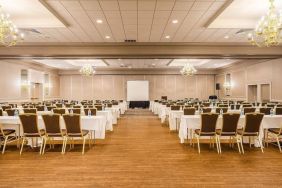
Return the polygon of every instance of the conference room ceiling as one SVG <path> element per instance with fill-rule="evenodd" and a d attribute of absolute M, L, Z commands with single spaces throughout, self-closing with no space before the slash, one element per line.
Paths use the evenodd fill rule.
<path fill-rule="evenodd" d="M 198 69 L 216 69 L 228 66 L 241 61 L 238 59 L 33 59 L 32 61 L 33 63 L 49 67 L 50 68 L 61 70 L 78 70 L 82 65 L 89 64 L 99 69 L 111 70 L 112 69 L 173 69 L 183 67 L 186 63 L 190 63 L 194 65 Z"/>
<path fill-rule="evenodd" d="M 138 42 L 180 42 L 206 43 L 239 43 L 246 42 L 246 35 L 237 33 L 241 30 L 237 28 L 234 29 L 224 28 L 219 29 L 215 28 L 208 28 L 206 24 L 212 20 L 224 7 L 230 4 L 231 0 L 135 0 L 40 0 L 43 6 L 56 16 L 58 20 L 65 24 L 67 27 L 54 27 L 51 23 L 50 27 L 31 27 L 28 23 L 26 26 L 22 25 L 26 34 L 25 44 L 36 43 L 85 43 L 108 42 L 124 42 L 124 40 L 135 40 Z M 10 0 L 8 4 L 18 7 L 20 0 Z M 38 0 L 28 0 L 31 11 L 37 5 L 32 3 Z M 41 15 L 34 16 L 34 21 L 40 20 Z M 18 12 L 15 17 L 21 16 L 20 13 L 24 16 L 24 12 Z M 14 12 L 10 5 L 9 11 Z M 25 23 L 22 18 L 20 23 Z M 25 10 L 29 10 L 26 6 Z"/>

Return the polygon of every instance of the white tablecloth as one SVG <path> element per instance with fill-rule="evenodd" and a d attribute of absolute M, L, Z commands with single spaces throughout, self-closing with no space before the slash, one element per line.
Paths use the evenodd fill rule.
<path fill-rule="evenodd" d="M 81 128 L 87 130 L 91 131 L 95 131 L 95 138 L 98 139 L 105 139 L 105 135 L 106 127 L 105 128 L 106 122 L 106 118 L 103 116 L 81 116 Z M 12 128 L 16 130 L 18 135 L 19 126 L 21 125 L 19 117 L 11 116 L 0 116 L 0 123 L 2 124 L 3 128 Z M 44 123 L 42 117 L 40 116 L 38 116 L 38 125 L 39 129 L 45 129 Z M 64 129 L 65 129 L 65 123 L 63 119 L 63 117 L 61 117 L 60 122 L 61 128 Z M 22 135 L 22 127 L 20 133 L 20 135 Z"/>
<path fill-rule="evenodd" d="M 199 115 L 194 115 L 190 116 L 182 115 L 181 117 L 179 133 L 180 143 L 184 143 L 185 139 L 187 139 L 187 128 L 188 130 L 188 138 L 190 138 L 190 132 L 191 130 L 200 129 L 201 127 L 201 116 Z M 273 116 L 267 115 L 263 118 L 261 126 L 260 137 L 263 138 L 263 131 L 264 129 L 275 128 L 280 128 L 282 124 L 282 115 L 277 115 Z M 238 127 L 238 128 L 242 128 L 245 124 L 245 116 L 241 116 L 239 120 Z M 217 122 L 217 127 L 218 129 L 222 128 L 222 117 L 220 116 Z"/>
<path fill-rule="evenodd" d="M 110 111 L 112 114 L 113 120 L 113 124 L 117 124 L 117 120 L 120 116 L 120 108 L 116 106 L 114 106 L 109 108 L 107 107 L 106 106 L 105 111 Z"/>

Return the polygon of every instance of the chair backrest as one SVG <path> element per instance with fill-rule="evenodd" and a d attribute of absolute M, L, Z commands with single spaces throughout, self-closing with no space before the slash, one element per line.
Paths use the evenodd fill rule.
<path fill-rule="evenodd" d="M 71 108 L 72 106 L 72 104 L 68 103 L 66 103 L 65 106 L 67 108 Z"/>
<path fill-rule="evenodd" d="M 67 134 L 72 133 L 77 134 L 82 132 L 81 130 L 80 119 L 80 115 L 76 114 L 70 115 L 71 114 L 66 114 L 64 115 L 63 116 L 63 120 L 64 118 L 66 128 Z"/>
<path fill-rule="evenodd" d="M 171 110 L 175 111 L 180 110 L 180 105 L 172 105 L 171 108 Z"/>
<path fill-rule="evenodd" d="M 82 107 L 80 105 L 76 105 L 74 106 L 73 107 L 73 108 L 77 108 L 80 109 Z"/>
<path fill-rule="evenodd" d="M 260 110 L 260 113 L 263 113 L 265 115 L 270 115 L 271 109 L 273 108 L 266 107 L 268 108 L 265 107 L 263 108 L 258 109 Z"/>
<path fill-rule="evenodd" d="M 0 109 L 0 116 L 3 116 L 3 111 L 4 110 Z"/>
<path fill-rule="evenodd" d="M 249 113 L 255 113 L 256 109 L 256 108 L 247 107 L 245 108 L 244 109 L 244 114 Z"/>
<path fill-rule="evenodd" d="M 85 108 L 84 111 L 85 115 L 89 115 L 88 114 L 90 110 L 91 116 L 96 116 L 97 114 L 97 109 L 95 108 Z"/>
<path fill-rule="evenodd" d="M 5 111 L 8 109 L 12 109 L 12 107 L 10 106 L 2 106 L 2 110 Z"/>
<path fill-rule="evenodd" d="M 119 104 L 118 101 L 114 101 L 113 100 L 112 105 L 118 105 Z"/>
<path fill-rule="evenodd" d="M 112 107 L 112 103 L 108 103 L 107 106 L 109 108 L 111 108 Z"/>
<path fill-rule="evenodd" d="M 227 113 L 228 109 L 229 108 L 224 107 L 226 108 L 222 108 L 218 107 L 220 108 L 216 108 L 216 113 L 220 113 L 221 109 L 223 112 L 223 113 Z"/>
<path fill-rule="evenodd" d="M 203 106 L 208 107 L 210 106 L 210 103 L 205 103 L 207 102 L 203 103 Z"/>
<path fill-rule="evenodd" d="M 61 108 L 54 108 L 53 111 L 54 114 L 58 114 L 63 115 L 66 113 L 65 109 Z"/>
<path fill-rule="evenodd" d="M 23 109 L 24 113 L 29 113 L 36 114 L 37 113 L 37 109 L 35 108 L 25 108 L 27 109 Z"/>
<path fill-rule="evenodd" d="M 79 114 L 80 116 L 81 112 L 81 109 L 79 108 L 74 108 L 73 109 L 69 109 L 68 108 L 69 114 L 72 110 L 73 114 Z"/>
<path fill-rule="evenodd" d="M 247 113 L 245 119 L 245 123 L 244 132 L 249 133 L 258 133 L 260 132 L 260 128 L 262 120 L 264 116 L 264 114 L 260 113 Z"/>
<path fill-rule="evenodd" d="M 37 111 L 44 111 L 45 110 L 45 106 L 41 105 L 40 106 L 36 106 Z"/>
<path fill-rule="evenodd" d="M 211 113 L 212 109 L 213 108 L 202 108 L 204 114 L 205 113 Z"/>
<path fill-rule="evenodd" d="M 242 107 L 245 108 L 251 108 L 253 106 L 250 104 L 243 104 Z"/>
<path fill-rule="evenodd" d="M 236 104 L 236 105 L 233 104 L 230 106 L 232 110 L 239 110 L 241 105 L 240 104 Z"/>
<path fill-rule="evenodd" d="M 97 110 L 98 111 L 102 111 L 103 107 L 102 109 L 102 105 L 95 105 L 95 107 Z"/>
<path fill-rule="evenodd" d="M 60 103 L 56 103 L 58 104 L 55 104 L 57 108 L 62 108 L 63 106 L 64 105 Z"/>
<path fill-rule="evenodd" d="M 201 115 L 201 132 L 206 132 L 204 133 L 210 132 L 214 132 L 216 131 L 216 127 L 218 116 L 218 114 L 212 113 L 205 113 Z"/>
<path fill-rule="evenodd" d="M 47 115 L 42 115 L 43 120 L 45 125 L 46 134 L 49 135 L 47 134 L 61 133 L 60 122 L 60 115 L 58 114 L 49 114 Z"/>
<path fill-rule="evenodd" d="M 235 133 L 237 132 L 237 128 L 240 117 L 240 114 L 238 113 L 224 113 L 223 116 L 223 123 L 221 132 L 226 133 Z"/>
<path fill-rule="evenodd" d="M 194 108 L 184 108 L 184 115 L 195 115 L 196 109 Z"/>
<path fill-rule="evenodd" d="M 261 105 L 262 106 L 266 106 L 268 104 L 266 102 L 262 102 Z"/>
<path fill-rule="evenodd" d="M 218 107 L 224 108 L 228 108 L 228 104 L 219 104 Z"/>
<path fill-rule="evenodd" d="M 39 133 L 38 126 L 37 120 L 38 122 L 37 115 L 35 114 L 31 114 L 25 113 L 27 114 L 23 114 L 19 115 L 19 116 L 23 130 L 23 133 L 26 134 L 34 134 Z"/>
<path fill-rule="evenodd" d="M 6 111 L 8 116 L 14 116 L 15 114 L 15 109 L 7 109 Z"/>
<path fill-rule="evenodd" d="M 57 107 L 51 106 L 47 106 L 47 110 L 50 111 L 51 111 Z"/>
<path fill-rule="evenodd" d="M 275 113 L 277 115 L 282 115 L 282 107 L 277 107 Z"/>
<path fill-rule="evenodd" d="M 276 105 L 274 104 L 267 104 L 267 107 L 270 108 L 275 108 Z"/>

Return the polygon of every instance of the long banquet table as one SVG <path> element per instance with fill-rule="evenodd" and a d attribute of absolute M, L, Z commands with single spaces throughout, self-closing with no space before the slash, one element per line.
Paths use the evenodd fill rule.
<path fill-rule="evenodd" d="M 191 131 L 195 130 L 196 129 L 200 129 L 201 127 L 201 116 L 199 115 L 191 115 L 193 116 L 186 115 L 182 115 L 181 118 L 180 122 L 179 135 L 180 143 L 184 143 L 187 138 L 187 128 L 188 130 L 188 139 L 192 138 L 191 137 Z M 282 115 L 275 115 L 273 116 L 269 115 L 265 115 L 262 121 L 260 135 L 261 138 L 263 138 L 265 129 L 274 128 L 280 128 L 282 124 Z M 245 122 L 245 116 L 241 116 L 239 120 L 239 123 L 238 128 L 242 128 L 244 126 Z M 222 117 L 220 116 L 217 122 L 217 127 L 219 130 L 222 126 Z"/>
<path fill-rule="evenodd" d="M 81 128 L 87 130 L 91 131 L 95 131 L 95 139 L 105 139 L 106 125 L 106 118 L 103 116 L 81 116 Z M 16 130 L 18 135 L 23 135 L 21 125 L 19 117 L 15 116 L 0 116 L 0 123 L 2 124 L 3 128 L 12 128 Z M 39 129 L 43 129 L 45 128 L 42 116 L 38 116 L 38 125 Z M 62 116 L 60 120 L 60 125 L 62 129 L 65 129 L 65 124 Z"/>

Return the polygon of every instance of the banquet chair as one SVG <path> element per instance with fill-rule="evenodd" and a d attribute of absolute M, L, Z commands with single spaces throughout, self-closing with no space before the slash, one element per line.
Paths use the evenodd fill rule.
<path fill-rule="evenodd" d="M 212 109 L 213 108 L 202 108 L 204 114 L 205 113 L 211 113 Z"/>
<path fill-rule="evenodd" d="M 0 116 L 3 116 L 3 111 L 4 110 L 0 109 Z"/>
<path fill-rule="evenodd" d="M 66 135 L 64 138 L 63 150 L 63 154 L 65 153 L 67 144 L 69 139 L 72 139 L 73 142 L 73 138 L 81 138 L 83 141 L 82 155 L 83 153 L 84 155 L 86 137 L 88 137 L 89 141 L 89 148 L 90 146 L 90 135 L 88 130 L 82 130 L 81 127 L 81 119 L 80 115 L 75 114 L 73 115 L 63 115 L 64 121 L 65 121 L 66 131 Z M 73 143 L 72 148 L 74 148 L 74 144 Z"/>
<path fill-rule="evenodd" d="M 274 104 L 267 104 L 266 106 L 269 108 L 275 108 L 276 105 Z"/>
<path fill-rule="evenodd" d="M 112 105 L 118 105 L 119 104 L 118 101 L 114 101 L 113 100 Z"/>
<path fill-rule="evenodd" d="M 203 103 L 204 108 L 205 107 L 209 107 L 210 105 L 210 103 Z"/>
<path fill-rule="evenodd" d="M 216 108 L 216 113 L 220 114 L 221 109 L 223 113 L 227 113 L 228 109 L 229 108 L 224 108 L 226 107 L 222 108 L 218 107 L 220 108 Z"/>
<path fill-rule="evenodd" d="M 280 137 L 282 136 L 282 126 L 279 128 L 273 128 L 267 129 L 266 135 L 267 145 L 268 147 L 269 139 L 270 138 L 274 138 L 276 140 L 280 153 L 282 152 L 280 141 Z"/>
<path fill-rule="evenodd" d="M 71 109 L 68 109 L 68 110 L 70 114 L 72 110 L 73 114 L 79 114 L 80 116 L 81 112 L 81 109 L 79 108 L 75 108 Z"/>
<path fill-rule="evenodd" d="M 64 104 L 66 108 L 71 108 L 72 106 L 72 104 L 67 103 L 65 104 Z"/>
<path fill-rule="evenodd" d="M 261 105 L 263 107 L 267 105 L 267 103 L 266 102 L 262 102 Z"/>
<path fill-rule="evenodd" d="M 223 108 L 228 108 L 228 105 L 226 104 L 219 104 L 218 107 Z"/>
<path fill-rule="evenodd" d="M 23 148 L 25 141 L 27 141 L 27 138 L 41 138 L 43 144 L 45 134 L 45 132 L 43 129 L 39 130 L 38 125 L 38 119 L 36 114 L 31 114 L 25 113 L 27 114 L 23 114 L 19 115 L 19 116 L 23 130 L 23 134 L 21 146 L 20 152 L 20 156 L 22 154 Z M 40 149 L 40 154 L 42 154 L 43 145 L 42 143 Z"/>
<path fill-rule="evenodd" d="M 15 130 L 13 129 L 4 129 L 3 130 L 1 122 L 0 124 L 0 149 L 3 144 L 2 154 L 6 153 L 5 152 L 6 146 L 7 144 L 12 142 L 16 140 L 17 140 L 17 135 Z M 2 140 L 4 141 L 2 144 Z"/>
<path fill-rule="evenodd" d="M 176 111 L 180 110 L 180 105 L 172 105 L 171 108 L 172 111 Z"/>
<path fill-rule="evenodd" d="M 56 109 L 56 107 L 52 106 L 47 106 L 47 110 L 49 111 L 53 111 L 51 110 Z"/>
<path fill-rule="evenodd" d="M 262 152 L 263 154 L 263 149 L 262 142 L 259 136 L 260 129 L 262 120 L 264 116 L 264 114 L 260 113 L 247 113 L 245 117 L 245 125 L 243 129 L 241 129 L 237 130 L 237 142 L 239 142 L 241 147 L 241 153 L 245 154 L 244 153 L 243 142 L 243 137 L 245 136 L 249 137 L 250 147 L 251 145 L 251 137 L 255 137 L 257 139 Z"/>
<path fill-rule="evenodd" d="M 56 103 L 58 104 L 55 104 L 57 108 L 62 108 L 63 106 L 64 105 L 60 103 Z"/>
<path fill-rule="evenodd" d="M 25 108 L 27 109 L 23 109 L 24 113 L 29 113 L 36 114 L 37 113 L 37 109 L 35 108 Z"/>
<path fill-rule="evenodd" d="M 87 108 L 94 108 L 94 106 L 92 105 L 88 105 Z"/>
<path fill-rule="evenodd" d="M 201 115 L 201 129 L 198 129 L 194 130 L 193 137 L 193 141 L 195 137 L 197 139 L 198 149 L 199 155 L 200 153 L 200 137 L 203 136 L 210 136 L 210 142 L 212 138 L 213 138 L 216 143 L 217 149 L 218 154 L 220 152 L 218 146 L 216 135 L 216 126 L 218 118 L 219 115 L 214 113 L 205 113 Z M 210 148 L 213 144 L 211 146 L 211 142 L 210 143 Z"/>
<path fill-rule="evenodd" d="M 243 104 L 242 107 L 245 108 L 251 108 L 253 106 L 250 104 Z"/>
<path fill-rule="evenodd" d="M 82 107 L 79 105 L 74 105 L 73 108 L 77 108 L 80 109 Z"/>
<path fill-rule="evenodd" d="M 54 108 L 53 111 L 54 114 L 58 114 L 62 115 L 66 114 L 66 110 L 62 108 Z"/>
<path fill-rule="evenodd" d="M 184 108 L 184 115 L 195 115 L 196 109 L 194 108 Z"/>
<path fill-rule="evenodd" d="M 7 109 L 6 111 L 8 116 L 14 116 L 15 115 L 15 111 L 17 110 L 13 109 Z"/>
<path fill-rule="evenodd" d="M 9 106 L 11 106 L 13 108 L 17 108 L 17 104 L 9 104 Z"/>
<path fill-rule="evenodd" d="M 233 137 L 232 144 L 233 144 L 234 139 L 236 139 L 238 123 L 239 122 L 240 114 L 238 113 L 224 113 L 223 116 L 223 121 L 222 128 L 216 130 L 216 134 L 218 142 L 217 141 L 219 150 L 220 154 L 221 152 L 221 146 L 220 142 L 221 136 L 225 136 L 229 137 L 229 143 L 231 147 L 231 140 Z M 241 153 L 240 151 L 240 147 L 239 142 L 237 142 L 237 146 L 238 146 L 239 153 Z"/>
<path fill-rule="evenodd" d="M 240 104 L 236 104 L 236 105 L 233 104 L 229 107 L 231 107 L 231 110 L 239 110 L 241 106 Z"/>
<path fill-rule="evenodd" d="M 107 105 L 108 108 L 111 108 L 113 104 L 109 103 Z"/>
<path fill-rule="evenodd" d="M 9 109 L 13 109 L 12 108 L 11 106 L 2 106 L 2 110 L 5 111 Z"/>
<path fill-rule="evenodd" d="M 260 103 L 259 102 L 255 102 L 251 104 L 255 107 L 259 107 L 260 105 Z"/>
<path fill-rule="evenodd" d="M 273 109 L 268 107 L 264 107 L 259 109 L 260 113 L 263 113 L 265 115 L 270 115 L 271 109 Z"/>
<path fill-rule="evenodd" d="M 282 115 L 282 107 L 277 107 L 275 110 L 275 114 L 278 115 Z"/>
<path fill-rule="evenodd" d="M 45 106 L 43 105 L 39 105 L 41 106 L 36 106 L 37 111 L 45 111 Z"/>
<path fill-rule="evenodd" d="M 255 113 L 256 109 L 257 108 L 248 107 L 243 109 L 244 115 L 248 113 Z"/>
<path fill-rule="evenodd" d="M 90 111 L 90 115 L 92 116 L 96 116 L 97 112 L 97 109 L 93 108 L 85 108 L 84 111 L 85 115 L 88 115 Z"/>
<path fill-rule="evenodd" d="M 95 105 L 95 107 L 97 110 L 98 111 L 102 111 L 103 109 L 102 105 Z"/>
<path fill-rule="evenodd" d="M 45 152 L 45 148 L 48 141 L 53 141 L 55 137 L 56 138 L 57 138 L 61 137 L 63 141 L 64 139 L 65 134 L 66 136 L 66 131 L 61 129 L 60 124 L 60 115 L 58 114 L 44 114 L 46 115 L 42 115 L 42 117 L 45 127 L 45 134 L 44 138 L 42 154 L 46 153 Z M 50 148 L 53 147 L 54 149 L 54 145 L 51 145 L 51 142 L 50 144 Z M 62 154 L 63 152 L 63 144 L 62 146 Z"/>
<path fill-rule="evenodd" d="M 282 104 L 277 104 L 276 106 L 277 108 L 281 108 L 282 106 Z"/>

